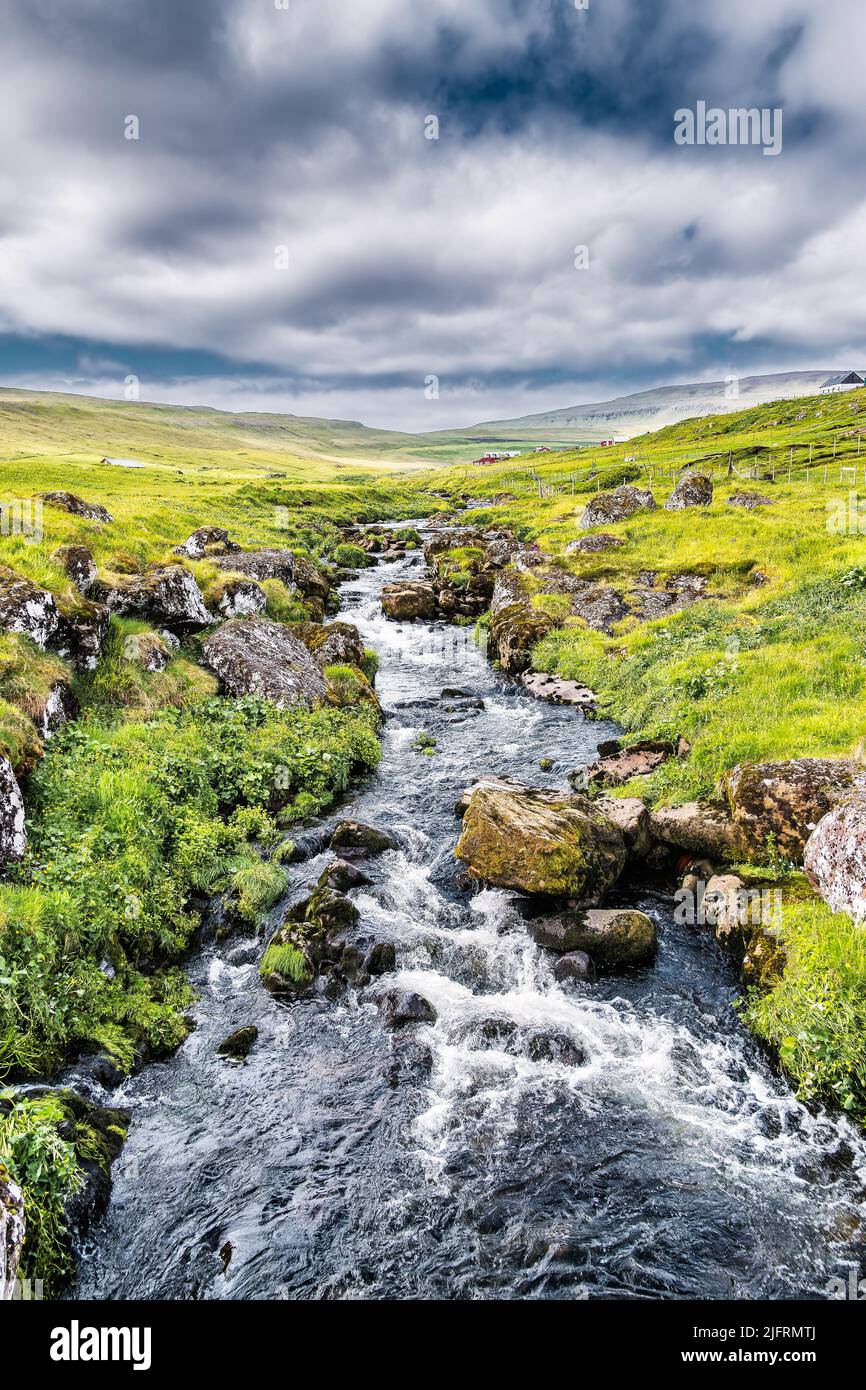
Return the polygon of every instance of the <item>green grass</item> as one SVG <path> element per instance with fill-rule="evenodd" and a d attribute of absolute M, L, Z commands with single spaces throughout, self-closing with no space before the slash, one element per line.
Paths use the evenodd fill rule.
<path fill-rule="evenodd" d="M 32 776 L 29 850 L 24 861 L 0 890 L 0 1072 L 38 1076 L 76 1046 L 102 1046 L 129 1067 L 141 1047 L 159 1053 L 177 1045 L 187 1031 L 183 1014 L 192 996 L 177 968 L 199 919 L 192 898 L 221 890 L 235 893 L 241 915 L 252 916 L 270 904 L 283 885 L 284 869 L 255 861 L 254 845 L 278 838 L 278 827 L 323 809 L 347 785 L 354 768 L 375 766 L 379 754 L 372 709 L 278 710 L 266 701 L 209 699 L 186 710 L 166 708 L 149 719 L 107 723 L 95 717 L 59 732 Z M 104 959 L 113 963 L 113 980 L 100 967 Z"/>
<path fill-rule="evenodd" d="M 823 902 L 812 900 L 788 903 L 785 910 L 782 934 L 789 960 L 781 980 L 769 993 L 751 995 L 744 1008 L 744 1017 L 753 1030 L 773 1048 L 804 1099 L 837 1104 L 865 1125 L 866 1121 L 866 932 L 842 915 L 833 914 Z"/>

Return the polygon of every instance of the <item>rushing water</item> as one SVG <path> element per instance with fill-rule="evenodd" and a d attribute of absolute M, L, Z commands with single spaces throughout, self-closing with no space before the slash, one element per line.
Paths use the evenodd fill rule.
<path fill-rule="evenodd" d="M 509 895 L 496 889 L 461 895 L 452 878 L 456 794 L 476 776 L 493 771 L 555 786 L 616 730 L 561 707 L 543 705 L 496 676 L 464 628 L 387 623 L 377 600 L 382 581 L 420 572 L 412 559 L 373 569 L 343 589 L 343 611 L 381 655 L 380 696 L 387 711 L 381 768 L 347 804 L 353 816 L 395 830 L 402 848 L 370 863 L 375 883 L 353 893 L 363 922 L 375 923 L 398 943 L 395 982 L 418 989 L 438 1010 L 437 1023 L 389 1035 L 367 990 L 285 1005 L 268 996 L 256 976 L 262 941 L 236 939 L 204 947 L 190 968 L 200 995 L 196 1030 L 175 1056 L 132 1077 L 114 1097 L 134 1114 L 108 1214 L 87 1240 L 75 1293 L 86 1298 L 607 1297 L 824 1297 L 827 1279 L 857 1266 L 866 1191 L 866 1144 L 843 1118 L 812 1113 L 796 1101 L 737 1021 L 734 969 L 704 931 L 676 926 L 661 900 L 641 901 L 662 929 L 658 959 L 646 968 L 586 986 L 556 986 L 550 956 L 533 944 Z M 252 1021 L 260 1036 L 245 1066 L 218 1059 L 214 1049 L 227 1032 Z M 481 698 L 484 709 L 448 711 L 439 691 L 455 685 Z M 326 853 L 294 867 L 294 895 L 329 861 Z M 433 758 L 412 748 L 422 729 L 438 740 Z M 586 1061 L 569 1066 L 568 1040 L 582 1048 Z M 555 1045 L 539 1059 L 539 1038 L 551 1035 Z"/>

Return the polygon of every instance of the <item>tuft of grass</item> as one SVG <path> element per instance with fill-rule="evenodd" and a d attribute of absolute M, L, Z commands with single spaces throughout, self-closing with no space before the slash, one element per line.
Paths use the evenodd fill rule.
<path fill-rule="evenodd" d="M 298 984 L 307 983 L 312 977 L 307 959 L 303 951 L 298 947 L 290 943 L 269 945 L 263 955 L 259 968 L 260 975 L 265 976 L 272 974 L 282 975 Z"/>

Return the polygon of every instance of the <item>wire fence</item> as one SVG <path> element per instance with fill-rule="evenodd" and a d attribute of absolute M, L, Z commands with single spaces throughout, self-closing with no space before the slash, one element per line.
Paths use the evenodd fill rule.
<path fill-rule="evenodd" d="M 561 495 L 600 491 L 630 468 L 633 480 L 645 482 L 649 486 L 667 483 L 673 485 L 684 477 L 701 474 L 715 480 L 815 482 L 825 485 L 856 487 L 861 481 L 866 488 L 866 454 L 859 429 L 817 444 L 813 441 L 774 447 L 741 446 L 728 452 L 686 461 L 676 457 L 664 459 L 642 457 L 639 452 L 624 455 L 609 464 L 598 464 L 587 469 L 541 474 L 535 468 L 511 469 L 495 475 L 495 483 L 504 491 L 532 496 L 544 500 Z M 467 468 L 465 474 L 467 485 L 477 475 Z M 486 482 L 491 480 L 486 465 L 483 475 Z"/>

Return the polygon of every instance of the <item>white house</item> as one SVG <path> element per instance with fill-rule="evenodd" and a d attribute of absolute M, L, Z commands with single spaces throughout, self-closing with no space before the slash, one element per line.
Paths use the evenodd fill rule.
<path fill-rule="evenodd" d="M 835 375 L 827 380 L 820 389 L 819 394 L 827 395 L 859 388 L 866 386 L 866 372 L 851 371 Z"/>

